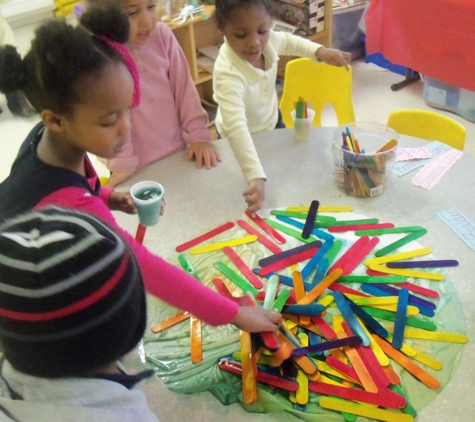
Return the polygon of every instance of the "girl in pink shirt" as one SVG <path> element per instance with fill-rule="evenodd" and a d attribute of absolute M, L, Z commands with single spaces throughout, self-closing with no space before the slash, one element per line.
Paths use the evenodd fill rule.
<path fill-rule="evenodd" d="M 106 165 L 112 173 L 107 186 L 112 187 L 122 182 L 138 171 L 159 160 L 188 148 L 186 158 L 190 160 L 195 159 L 198 168 L 216 166 L 221 159 L 218 153 L 211 144 L 210 134 L 207 128 L 208 116 L 202 107 L 198 93 L 191 77 L 188 63 L 180 46 L 172 32 L 167 25 L 157 21 L 157 0 L 113 0 L 114 4 L 121 8 L 128 17 L 131 29 L 130 37 L 126 45 L 137 63 L 140 75 L 141 105 L 131 110 L 131 132 L 123 151 L 113 158 L 106 159 Z M 107 0 L 87 0 L 89 5 L 104 3 Z"/>

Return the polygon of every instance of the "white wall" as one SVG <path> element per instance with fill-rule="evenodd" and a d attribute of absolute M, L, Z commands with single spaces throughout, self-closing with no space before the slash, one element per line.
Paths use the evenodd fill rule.
<path fill-rule="evenodd" d="M 53 17 L 54 0 L 1 0 L 1 10 L 4 17 L 9 23 L 12 28 L 15 28 L 26 25 L 39 22 L 43 19 Z"/>

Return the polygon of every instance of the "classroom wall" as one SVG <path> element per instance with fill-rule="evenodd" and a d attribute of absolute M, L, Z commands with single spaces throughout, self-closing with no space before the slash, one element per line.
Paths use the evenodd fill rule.
<path fill-rule="evenodd" d="M 0 5 L 2 14 L 12 28 L 16 28 L 38 22 L 42 20 L 53 16 L 54 0 L 1 0 Z"/>

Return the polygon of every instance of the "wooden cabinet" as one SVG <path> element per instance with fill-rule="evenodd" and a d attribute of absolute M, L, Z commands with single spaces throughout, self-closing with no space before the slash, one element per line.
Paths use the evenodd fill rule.
<path fill-rule="evenodd" d="M 205 19 L 200 15 L 188 20 L 182 24 L 174 25 L 170 27 L 182 48 L 190 66 L 191 75 L 196 85 L 201 97 L 209 101 L 212 100 L 212 73 L 206 71 L 198 66 L 196 53 L 198 49 L 210 45 L 218 44 L 222 42 L 222 35 L 218 29 L 212 16 L 214 12 L 214 6 L 209 5 L 204 7 L 203 13 L 209 18 Z M 332 0 L 325 0 L 325 29 L 319 33 L 309 36 L 308 38 L 327 47 L 331 46 L 332 28 Z M 282 67 L 289 58 L 283 58 Z"/>

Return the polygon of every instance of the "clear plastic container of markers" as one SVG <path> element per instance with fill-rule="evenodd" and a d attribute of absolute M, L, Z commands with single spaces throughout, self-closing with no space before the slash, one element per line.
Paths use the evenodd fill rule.
<path fill-rule="evenodd" d="M 399 141 L 399 134 L 387 126 L 373 122 L 353 122 L 341 126 L 336 129 L 332 137 L 332 152 L 334 164 L 334 174 L 337 187 L 347 195 L 366 198 L 381 195 L 387 188 L 387 184 L 391 174 L 393 164 L 396 158 Z"/>

